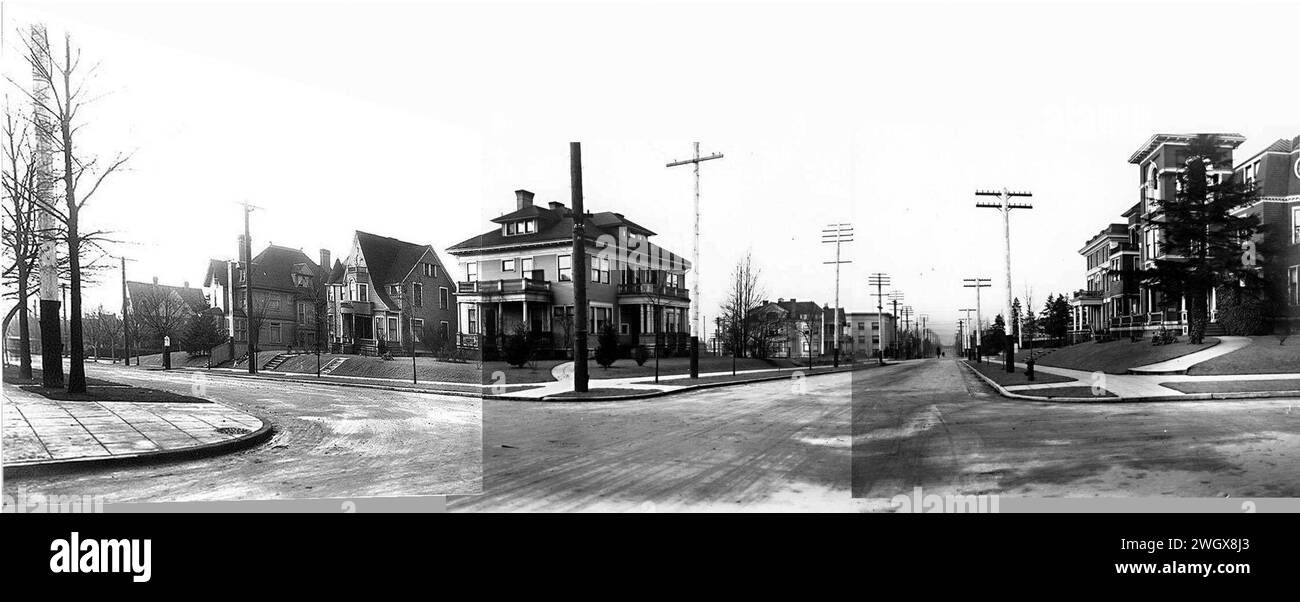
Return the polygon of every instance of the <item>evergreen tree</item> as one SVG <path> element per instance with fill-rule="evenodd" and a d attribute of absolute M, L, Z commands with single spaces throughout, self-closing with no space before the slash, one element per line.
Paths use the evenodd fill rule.
<path fill-rule="evenodd" d="M 606 325 L 600 330 L 597 341 L 597 348 L 595 352 L 595 359 L 598 364 L 607 370 L 616 360 L 617 356 L 618 334 L 617 330 L 612 326 Z"/>
<path fill-rule="evenodd" d="M 1019 340 L 1020 334 L 1021 324 L 1023 317 L 1022 305 L 1020 300 L 1017 296 L 1013 301 L 1011 309 L 1011 335 L 1013 339 Z"/>
<path fill-rule="evenodd" d="M 180 341 L 181 349 L 191 355 L 205 354 L 218 345 L 226 341 L 227 334 L 218 317 L 209 313 L 203 313 L 192 316 L 188 319 L 181 330 Z"/>
<path fill-rule="evenodd" d="M 995 355 L 1004 351 L 1006 346 L 1006 334 L 1005 321 L 1002 315 L 998 314 L 990 327 L 984 330 L 981 339 L 981 347 L 984 355 Z"/>
<path fill-rule="evenodd" d="M 1242 244 L 1261 230 L 1258 218 L 1250 215 L 1234 216 L 1231 210 L 1256 199 L 1255 189 L 1237 180 L 1231 173 L 1215 173 L 1221 170 L 1231 170 L 1230 156 L 1218 147 L 1217 135 L 1201 135 L 1190 143 L 1183 168 L 1177 175 L 1177 190 L 1173 199 L 1157 200 L 1157 211 L 1144 220 L 1147 225 L 1159 229 L 1162 250 L 1167 256 L 1155 260 L 1155 267 L 1142 273 L 1143 279 L 1171 300 L 1183 298 L 1187 304 L 1189 327 L 1188 343 L 1197 344 L 1202 342 L 1208 318 L 1207 296 L 1214 287 L 1231 283 L 1244 283 L 1250 288 L 1263 287 L 1262 278 L 1257 269 L 1243 261 Z"/>

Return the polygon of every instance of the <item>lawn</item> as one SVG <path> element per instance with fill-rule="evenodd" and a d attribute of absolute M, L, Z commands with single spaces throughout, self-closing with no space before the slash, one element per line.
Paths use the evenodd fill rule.
<path fill-rule="evenodd" d="M 1278 380 L 1244 381 L 1175 382 L 1160 383 L 1162 386 L 1177 390 L 1184 393 L 1222 393 L 1255 392 L 1300 391 L 1300 379 L 1280 379 Z"/>
<path fill-rule="evenodd" d="M 1028 381 L 1023 369 L 1018 367 L 1014 373 L 1006 373 L 1004 363 L 990 361 L 985 363 L 973 362 L 967 362 L 970 366 L 999 385 L 1004 386 L 1074 382 L 1074 378 L 1035 371 L 1035 381 Z"/>
<path fill-rule="evenodd" d="M 1300 336 L 1287 337 L 1282 345 L 1276 336 L 1256 336 L 1251 338 L 1252 344 L 1243 348 L 1196 365 L 1188 371 L 1189 375 L 1269 374 L 1292 373 L 1300 373 Z"/>
<path fill-rule="evenodd" d="M 16 385 L 41 385 L 43 376 L 42 371 L 39 367 L 32 370 L 33 375 L 31 379 L 20 379 L 18 376 L 18 366 L 5 366 L 3 370 L 3 377 L 4 383 Z M 125 385 L 91 377 L 86 377 L 87 386 L 112 387 L 125 387 Z M 66 381 L 66 370 L 65 372 L 65 383 Z"/>
<path fill-rule="evenodd" d="M 1036 364 L 1091 372 L 1098 371 L 1113 374 L 1123 374 L 1132 368 L 1168 360 L 1208 348 L 1219 342 L 1217 338 L 1207 337 L 1201 345 L 1189 345 L 1185 340 L 1169 345 L 1153 346 L 1148 338 L 1135 342 L 1121 340 L 1102 343 L 1087 342 L 1061 348 L 1036 358 Z M 1024 362 L 1029 353 L 1040 354 L 1042 350 L 1022 351 L 1017 354 L 1017 361 Z"/>
<path fill-rule="evenodd" d="M 1052 398 L 1090 398 L 1095 397 L 1108 398 L 1114 398 L 1117 396 L 1103 388 L 1096 388 L 1100 393 L 1094 392 L 1093 388 L 1088 386 L 1065 386 L 1044 389 L 1017 391 L 1014 393 L 1025 395 Z"/>
<path fill-rule="evenodd" d="M 19 387 L 25 391 L 41 395 L 49 399 L 63 401 L 104 402 L 122 402 L 211 403 L 201 398 L 182 395 L 160 390 L 127 386 L 88 386 L 86 393 L 73 395 L 68 393 L 65 389 L 48 389 L 35 385 Z"/>

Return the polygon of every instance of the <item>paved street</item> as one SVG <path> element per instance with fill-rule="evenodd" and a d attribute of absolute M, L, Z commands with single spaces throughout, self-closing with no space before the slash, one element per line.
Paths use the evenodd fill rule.
<path fill-rule="evenodd" d="M 791 381 L 778 381 L 708 390 L 641 401 L 588 403 L 485 401 L 484 495 L 452 499 L 450 509 L 461 511 L 820 511 L 851 510 L 859 503 L 849 497 L 849 373 L 807 378 L 805 393 L 795 393 Z"/>
<path fill-rule="evenodd" d="M 424 495 L 480 491 L 481 479 L 481 437 L 480 404 L 477 398 L 394 392 L 380 390 L 217 377 L 204 378 L 196 373 L 148 371 L 118 366 L 87 364 L 88 375 L 124 383 L 211 398 L 238 409 L 269 418 L 278 431 L 268 442 L 249 450 L 197 460 L 117 468 L 100 468 L 67 474 L 5 478 L 6 494 L 23 488 L 30 493 L 77 495 L 104 494 L 108 502 L 237 500 L 248 499 L 339 498 L 367 496 Z"/>
<path fill-rule="evenodd" d="M 931 360 L 860 373 L 853 387 L 853 494 L 858 497 L 889 498 L 919 486 L 939 495 L 996 493 L 1006 496 L 1180 496 L 1188 497 L 1245 496 L 1295 497 L 1300 494 L 1300 472 L 1295 471 L 1300 452 L 1300 401 L 1283 399 L 1096 404 L 1057 404 L 1005 399 L 994 393 L 953 360 Z"/>

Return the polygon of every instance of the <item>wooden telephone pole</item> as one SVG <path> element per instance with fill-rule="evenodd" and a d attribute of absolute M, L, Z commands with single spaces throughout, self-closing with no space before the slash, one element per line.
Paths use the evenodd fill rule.
<path fill-rule="evenodd" d="M 694 173 L 693 236 L 690 307 L 691 324 L 690 365 L 690 378 L 698 378 L 699 337 L 702 332 L 702 327 L 699 307 L 700 297 L 699 285 L 700 269 L 699 243 L 700 231 L 700 187 L 699 164 L 704 161 L 724 158 L 722 152 L 703 157 L 700 156 L 700 142 L 693 142 L 694 153 L 691 159 L 669 162 L 665 167 L 692 165 Z"/>
<path fill-rule="evenodd" d="M 256 340 L 260 332 L 260 319 L 255 330 L 252 313 L 254 308 L 253 291 L 253 284 L 254 272 L 252 268 L 250 217 L 251 212 L 260 208 L 245 201 L 242 203 L 244 210 L 244 231 L 241 262 L 244 274 L 245 294 L 245 311 L 248 363 L 247 368 L 249 374 L 256 374 L 258 370 L 256 354 Z"/>
<path fill-rule="evenodd" d="M 892 306 L 893 337 L 892 341 L 892 345 L 894 349 L 895 359 L 899 359 L 899 353 L 901 349 L 898 326 L 899 310 L 898 304 L 905 299 L 905 295 L 902 291 L 892 290 L 889 296 Z"/>
<path fill-rule="evenodd" d="M 585 217 L 583 203 L 581 150 L 579 142 L 570 142 L 571 186 L 571 200 L 573 208 L 573 244 L 572 255 L 573 285 L 575 297 L 574 368 L 574 392 L 584 392 L 588 391 L 587 348 L 588 320 L 586 283 L 589 277 L 586 264 Z"/>
<path fill-rule="evenodd" d="M 874 294 L 877 298 L 877 321 L 881 324 L 878 361 L 880 365 L 884 365 L 884 331 L 883 308 L 883 300 L 885 296 L 883 292 L 883 286 L 890 284 L 890 278 L 887 274 L 881 273 L 874 273 L 869 276 L 869 286 L 875 286 L 877 290 Z"/>
<path fill-rule="evenodd" d="M 836 252 L 835 260 L 822 263 L 835 265 L 835 303 L 832 330 L 834 336 L 833 359 L 833 367 L 838 367 L 841 334 L 840 327 L 840 307 L 839 296 L 840 264 L 851 263 L 851 260 L 841 260 L 841 247 L 843 243 L 853 242 L 853 226 L 848 223 L 830 224 L 822 230 L 822 244 L 835 244 Z"/>
<path fill-rule="evenodd" d="M 980 330 L 982 323 L 982 315 L 980 293 L 980 289 L 990 287 L 990 279 L 984 278 L 975 278 L 971 279 L 964 279 L 964 287 L 969 288 L 974 288 L 976 293 L 976 325 L 975 329 L 976 345 L 976 353 L 977 357 L 982 354 L 980 346 L 981 340 Z"/>
<path fill-rule="evenodd" d="M 1012 210 L 1017 209 L 1033 209 L 1032 204 L 1012 202 L 1011 198 L 1022 197 L 1031 197 L 1032 193 L 1025 191 L 1011 191 L 1004 188 L 1000 191 L 978 190 L 974 193 L 978 196 L 990 196 L 999 198 L 997 202 L 977 201 L 976 206 L 982 208 L 994 208 L 1000 210 L 1003 216 L 1004 234 L 1004 260 L 1006 285 L 1004 314 L 1006 322 L 1005 366 L 1007 372 L 1014 372 L 1014 358 L 1015 340 L 1010 336 L 1013 298 L 1011 272 L 1011 255 L 1009 217 Z"/>
<path fill-rule="evenodd" d="M 130 366 L 130 340 L 131 324 L 129 320 L 129 307 L 126 270 L 126 262 L 135 260 L 123 256 L 119 257 L 121 265 L 122 314 L 124 349 L 124 365 Z"/>

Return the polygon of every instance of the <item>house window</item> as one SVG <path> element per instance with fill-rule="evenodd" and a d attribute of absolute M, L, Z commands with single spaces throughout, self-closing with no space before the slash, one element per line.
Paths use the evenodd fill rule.
<path fill-rule="evenodd" d="M 389 317 L 387 321 L 388 321 L 388 329 L 394 341 L 399 341 L 401 337 L 400 336 L 400 331 L 398 325 L 398 319 L 395 317 Z"/>
<path fill-rule="evenodd" d="M 470 262 L 465 265 L 466 273 L 466 278 L 467 282 L 476 282 L 478 279 L 478 266 L 477 262 Z"/>
<path fill-rule="evenodd" d="M 595 283 L 610 283 L 610 260 L 606 257 L 588 256 L 591 263 L 591 281 Z"/>
<path fill-rule="evenodd" d="M 865 322 L 857 322 L 857 327 L 859 331 L 865 330 Z"/>
<path fill-rule="evenodd" d="M 439 309 L 447 309 L 449 305 L 449 290 L 445 287 L 439 287 Z"/>
<path fill-rule="evenodd" d="M 1293 235 L 1292 244 L 1300 244 L 1300 207 L 1298 207 L 1293 209 L 1292 217 L 1293 219 Z"/>
<path fill-rule="evenodd" d="M 558 277 L 560 281 L 571 281 L 572 279 L 571 255 L 558 255 Z"/>
<path fill-rule="evenodd" d="M 279 295 L 274 294 L 270 294 L 267 298 L 266 308 L 270 311 L 279 311 L 281 307 L 281 300 Z"/>
<path fill-rule="evenodd" d="M 521 259 L 521 271 L 525 274 L 531 276 L 531 272 L 534 270 L 534 257 L 526 257 Z"/>
<path fill-rule="evenodd" d="M 236 341 L 247 341 L 248 335 L 248 329 L 247 320 L 244 318 L 235 318 L 234 323 L 234 336 Z"/>
<path fill-rule="evenodd" d="M 445 321 L 440 321 L 439 326 L 439 336 L 440 340 L 448 340 L 449 336 L 449 322 Z"/>
<path fill-rule="evenodd" d="M 414 304 L 415 307 L 423 307 L 423 287 L 421 283 L 413 283 L 412 286 L 413 290 Z"/>
<path fill-rule="evenodd" d="M 872 322 L 872 331 L 876 331 L 880 330 L 880 322 Z"/>
<path fill-rule="evenodd" d="M 468 334 L 477 334 L 478 332 L 477 308 L 473 307 L 467 308 L 467 326 Z"/>
<path fill-rule="evenodd" d="M 536 219 L 528 219 L 505 223 L 505 235 L 509 236 L 521 234 L 530 234 L 536 231 Z"/>
<path fill-rule="evenodd" d="M 389 294 L 394 297 L 400 298 L 403 294 L 402 285 L 400 284 L 393 284 L 389 286 Z"/>
<path fill-rule="evenodd" d="M 302 324 L 307 323 L 306 311 L 307 307 L 307 303 L 297 303 L 297 321 Z"/>
<path fill-rule="evenodd" d="M 271 323 L 269 328 L 270 334 L 269 342 L 272 344 L 280 344 L 282 341 L 282 326 L 278 323 Z"/>
<path fill-rule="evenodd" d="M 368 285 L 363 283 L 356 283 L 357 291 L 357 300 L 361 302 L 368 302 Z"/>
<path fill-rule="evenodd" d="M 515 271 L 515 259 L 501 260 L 501 272 L 511 272 Z"/>
<path fill-rule="evenodd" d="M 421 341 L 421 336 L 423 331 L 424 323 L 422 319 L 414 318 L 411 320 L 412 336 L 412 341 L 417 343 Z"/>
<path fill-rule="evenodd" d="M 424 276 L 433 278 L 437 278 L 437 265 L 430 263 L 422 263 Z"/>
<path fill-rule="evenodd" d="M 610 307 L 602 307 L 596 306 L 590 308 L 589 325 L 593 334 L 597 334 L 603 330 L 603 328 L 611 322 L 613 309 Z"/>

